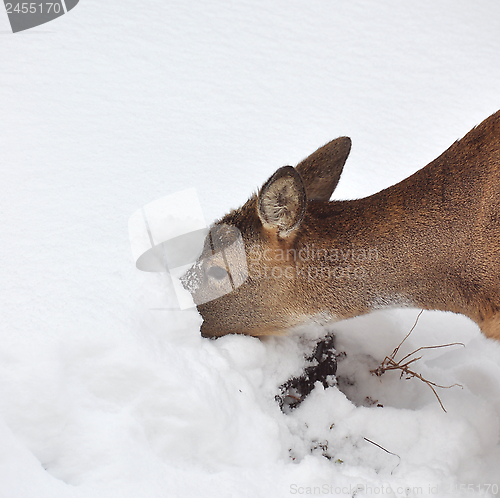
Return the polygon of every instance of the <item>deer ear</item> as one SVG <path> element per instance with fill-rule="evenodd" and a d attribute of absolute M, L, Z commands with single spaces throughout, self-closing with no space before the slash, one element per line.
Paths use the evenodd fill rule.
<path fill-rule="evenodd" d="M 306 188 L 308 200 L 327 201 L 329 200 L 339 181 L 343 168 L 351 149 L 351 140 L 347 137 L 339 137 L 320 148 L 298 164 L 296 168 L 302 178 Z"/>
<path fill-rule="evenodd" d="M 275 230 L 280 237 L 285 238 L 289 236 L 297 229 L 304 217 L 307 203 L 306 189 L 299 173 L 292 166 L 286 166 L 277 170 L 273 176 L 264 184 L 260 191 L 258 198 L 258 215 L 265 229 Z"/>

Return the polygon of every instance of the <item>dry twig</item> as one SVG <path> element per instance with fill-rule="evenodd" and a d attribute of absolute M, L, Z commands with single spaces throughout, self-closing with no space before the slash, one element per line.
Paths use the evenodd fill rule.
<path fill-rule="evenodd" d="M 364 440 L 372 444 L 381 449 L 385 452 L 391 455 L 396 456 L 399 460 L 399 461 L 395 468 L 391 471 L 391 475 L 392 475 L 395 469 L 400 465 L 401 461 L 401 457 L 398 455 L 388 450 L 382 446 L 375 442 L 365 437 L 363 437 Z"/>
<path fill-rule="evenodd" d="M 393 370 L 401 370 L 400 379 L 406 374 L 406 380 L 416 377 L 429 386 L 429 387 L 433 392 L 444 411 L 446 411 L 434 387 L 447 389 L 457 386 L 463 388 L 463 386 L 457 383 L 449 386 L 442 386 L 423 378 L 422 375 L 410 369 L 409 366 L 423 357 L 421 356 L 411 358 L 413 355 L 425 349 L 434 349 L 456 345 L 466 346 L 462 343 L 451 343 L 442 345 L 430 346 L 424 346 L 419 348 L 408 354 L 398 361 L 394 360 L 402 345 L 410 335 L 415 328 L 421 315 L 424 310 L 421 310 L 417 317 L 413 326 L 408 333 L 390 355 L 385 357 L 385 358 L 377 369 L 371 371 L 372 374 L 381 377 L 386 371 Z"/>

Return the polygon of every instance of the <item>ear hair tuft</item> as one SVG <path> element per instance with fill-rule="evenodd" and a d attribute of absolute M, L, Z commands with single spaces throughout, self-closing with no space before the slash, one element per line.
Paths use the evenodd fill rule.
<path fill-rule="evenodd" d="M 275 230 L 280 237 L 285 238 L 294 232 L 300 224 L 305 214 L 307 200 L 305 187 L 299 173 L 292 166 L 286 166 L 277 170 L 262 187 L 258 197 L 258 215 L 263 225 L 266 229 Z"/>

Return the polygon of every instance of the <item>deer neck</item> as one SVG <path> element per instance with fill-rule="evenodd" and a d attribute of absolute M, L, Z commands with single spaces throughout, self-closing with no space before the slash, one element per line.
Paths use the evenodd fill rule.
<path fill-rule="evenodd" d="M 472 201 L 463 179 L 459 175 L 451 185 L 440 162 L 434 162 L 398 184 L 367 198 L 351 201 L 309 202 L 305 233 L 300 238 L 299 244 L 310 251 L 305 265 L 309 270 L 304 287 L 299 285 L 299 291 L 306 296 L 306 305 L 317 313 L 322 305 L 337 311 L 340 318 L 348 318 L 389 306 L 402 306 L 458 312 L 476 319 L 477 312 L 472 304 L 475 285 L 464 277 L 468 274 L 467 258 L 473 236 L 473 226 L 469 220 L 474 217 Z M 318 295 L 318 290 L 326 302 L 316 303 L 308 300 L 308 296 Z"/>

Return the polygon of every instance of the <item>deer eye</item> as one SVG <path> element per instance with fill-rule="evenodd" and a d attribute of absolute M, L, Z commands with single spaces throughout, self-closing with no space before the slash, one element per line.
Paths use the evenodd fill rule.
<path fill-rule="evenodd" d="M 225 278 L 227 275 L 227 270 L 219 266 L 213 265 L 215 266 L 211 266 L 207 272 L 208 275 L 213 278 L 217 280 L 221 280 Z"/>

